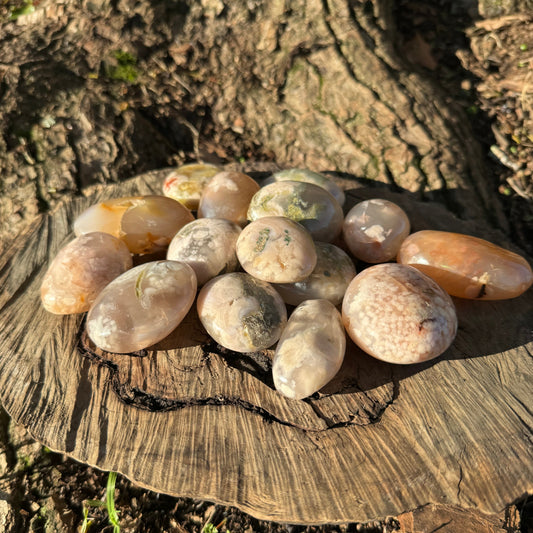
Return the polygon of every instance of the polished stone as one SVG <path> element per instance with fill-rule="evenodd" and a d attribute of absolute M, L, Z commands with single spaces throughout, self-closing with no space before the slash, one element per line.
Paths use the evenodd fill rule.
<path fill-rule="evenodd" d="M 277 342 L 286 323 L 287 319 L 286 307 L 281 298 L 271 285 L 242 272 L 236 272 L 222 275 L 212 279 L 202 288 L 198 296 L 197 303 L 198 315 L 208 334 L 219 344 L 228 349 L 243 353 L 266 349 Z"/>
<path fill-rule="evenodd" d="M 193 304 L 196 293 L 197 283 L 195 274 L 190 266 L 179 262 L 166 260 L 142 264 L 126 272 L 114 280 L 102 290 L 88 313 L 86 326 L 88 335 L 95 345 L 103 350 L 118 353 L 127 353 L 146 348 L 160 341 L 172 332 L 181 322 Z"/>
<path fill-rule="evenodd" d="M 348 334 L 357 345 L 373 357 L 392 363 L 403 364 L 417 363 L 435 358 L 448 349 L 456 335 L 457 327 L 457 318 L 455 308 L 449 295 L 445 292 L 430 278 L 413 267 L 394 263 L 385 263 L 367 268 L 355 277 L 347 289 L 342 306 L 343 321 Z"/>
<path fill-rule="evenodd" d="M 311 274 L 316 265 L 317 257 L 315 246 L 310 234 L 299 224 L 287 218 L 281 217 L 263 217 L 251 223 L 244 228 L 237 241 L 236 249 L 238 258 L 243 269 L 250 274 L 259 279 L 274 283 L 291 283 L 305 279 Z"/>
<path fill-rule="evenodd" d="M 132 267 L 132 257 L 126 245 L 118 239 L 106 233 L 100 232 L 92 232 L 77 237 L 60 250 L 50 265 L 43 280 L 40 291 L 42 304 L 47 311 L 56 314 L 72 314 L 86 312 L 104 287 L 114 279 Z"/>
<path fill-rule="evenodd" d="M 343 234 L 344 240 L 350 251 L 356 258 L 369 263 L 377 263 L 386 262 L 395 258 L 402 243 L 409 233 L 410 229 L 410 223 L 406 213 L 395 203 L 382 199 L 371 199 L 356 204 L 346 215 L 343 226 Z"/>
<path fill-rule="evenodd" d="M 412 234 L 403 243 L 396 260 L 400 263 L 412 265 L 432 278 L 448 293 L 461 298 L 487 300 L 497 300 L 517 297 L 524 293 L 533 283 L 533 272 L 527 260 L 521 256 L 491 243 L 485 240 L 466 235 L 442 231 L 424 230 Z"/>
<path fill-rule="evenodd" d="M 332 303 L 327 300 L 316 299 L 304 301 L 292 313 L 278 343 L 273 360 L 273 378 L 276 389 L 285 396 L 294 399 L 303 399 L 315 393 L 328 383 L 338 372 L 342 364 L 345 353 L 346 341 L 344 329 L 340 314 Z"/>
<path fill-rule="evenodd" d="M 190 265 L 196 273 L 198 286 L 202 286 L 210 279 L 220 274 L 234 271 L 240 266 L 236 253 L 236 243 L 242 229 L 236 224 L 225 219 L 207 218 L 202 218 L 189 223 L 179 230 L 171 242 L 167 254 L 167 259 L 181 261 Z"/>

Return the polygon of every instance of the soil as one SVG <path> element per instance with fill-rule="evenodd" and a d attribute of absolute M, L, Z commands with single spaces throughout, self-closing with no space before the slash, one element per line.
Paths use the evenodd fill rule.
<path fill-rule="evenodd" d="M 209 104 L 191 92 L 187 79 L 181 75 L 192 51 L 168 35 L 169 24 L 158 25 L 158 15 L 173 20 L 178 27 L 186 4 L 177 1 L 171 10 L 164 2 L 154 2 L 153 10 L 142 0 L 128 7 L 119 0 L 108 5 L 109 17 L 96 23 L 90 30 L 108 40 L 107 50 L 100 49 L 98 40 L 86 39 L 81 53 L 68 36 L 77 19 L 66 14 L 85 9 L 88 13 L 108 3 L 104 1 L 63 2 L 0 0 L 0 135 L 0 251 L 7 249 L 31 221 L 66 197 L 80 194 L 92 183 L 118 181 L 150 169 L 201 159 L 218 163 L 275 160 L 273 153 L 240 134 L 242 128 L 237 120 L 230 129 L 220 126 Z M 498 192 L 511 229 L 510 239 L 533 256 L 533 16 L 526 12 L 491 13 L 491 18 L 479 18 L 476 2 L 443 0 L 431 3 L 420 0 L 400 0 L 395 7 L 396 28 L 395 45 L 422 74 L 434 80 L 467 111 L 475 139 L 486 155 L 486 171 L 498 184 Z M 44 448 L 0 410 L 0 531 L 74 532 L 82 529 L 85 509 L 91 522 L 88 532 L 112 531 L 106 510 L 89 502 L 104 500 L 107 475 Z M 119 476 L 115 496 L 122 532 L 169 532 L 200 531 L 209 523 L 231 532 L 271 531 L 282 532 L 317 531 L 410 531 L 405 515 L 374 523 L 308 527 L 260 522 L 238 510 L 189 499 L 177 499 L 141 489 Z M 524 499 L 512 503 L 497 516 L 478 517 L 479 531 L 533 532 L 533 504 Z M 432 507 L 412 511 L 434 517 L 431 531 L 458 531 Z M 113 30 L 116 25 L 126 26 L 128 38 L 141 52 L 138 57 L 124 51 Z M 49 95 L 46 84 L 35 86 L 32 81 L 59 77 L 69 91 Z M 67 97 L 61 117 L 50 112 L 58 101 Z M 42 22 L 55 17 L 60 22 L 55 26 Z M 145 136 L 155 137 L 158 141 L 147 146 Z M 142 58 L 151 55 L 150 70 Z"/>

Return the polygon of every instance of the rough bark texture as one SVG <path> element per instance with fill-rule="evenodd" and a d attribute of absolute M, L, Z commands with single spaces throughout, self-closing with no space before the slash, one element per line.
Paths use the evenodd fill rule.
<path fill-rule="evenodd" d="M 328 523 L 362 521 L 397 514 L 428 502 L 473 508 L 483 513 L 494 513 L 533 490 L 532 451 L 529 441 L 533 420 L 529 405 L 531 375 L 533 302 L 530 291 L 518 299 L 499 302 L 456 301 L 460 326 L 454 345 L 439 360 L 406 368 L 375 361 L 350 344 L 344 367 L 333 382 L 307 401 L 290 401 L 276 393 L 271 383 L 269 351 L 245 357 L 221 349 L 206 337 L 193 312 L 172 336 L 146 352 L 130 356 L 100 353 L 85 339 L 82 316 L 61 317 L 50 315 L 39 304 L 39 285 L 50 260 L 71 235 L 72 218 L 88 205 L 103 197 L 157 192 L 165 172 L 156 172 L 62 205 L 53 214 L 38 221 L 20 249 L 5 258 L 0 277 L 4 288 L 0 301 L 0 322 L 12 325 L 0 332 L 0 399 L 8 412 L 46 446 L 103 469 L 119 471 L 140 485 L 173 495 L 192 496 L 237 506 L 262 519 L 296 523 Z M 350 190 L 346 210 L 363 198 L 382 196 L 395 200 L 408 211 L 414 230 L 430 228 L 473 233 L 503 244 L 503 236 L 473 223 L 462 222 L 438 205 L 416 202 L 410 195 L 392 193 L 386 188 L 362 188 L 356 181 L 343 183 Z"/>

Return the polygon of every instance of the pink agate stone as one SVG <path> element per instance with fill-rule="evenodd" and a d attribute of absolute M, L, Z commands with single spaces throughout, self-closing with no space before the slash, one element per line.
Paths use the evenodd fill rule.
<path fill-rule="evenodd" d="M 342 312 L 343 321 L 348 334 L 357 345 L 373 357 L 392 363 L 403 364 L 417 363 L 437 357 L 449 347 L 455 337 L 457 329 L 457 318 L 455 308 L 449 295 L 445 292 L 430 278 L 413 267 L 392 263 L 386 263 L 369 267 L 356 276 L 348 287 L 343 301 Z"/>
<path fill-rule="evenodd" d="M 86 312 L 104 287 L 114 279 L 132 267 L 132 257 L 126 245 L 116 238 L 106 233 L 94 232 L 82 235 L 74 239 L 59 251 L 48 269 L 41 286 L 41 301 L 46 310 L 55 314 L 72 314 Z"/>
<path fill-rule="evenodd" d="M 102 231 L 121 239 L 132 253 L 137 254 L 153 253 L 167 248 L 171 240 L 180 228 L 194 219 L 192 213 L 178 201 L 162 196 L 151 195 L 147 196 L 127 197 L 109 200 L 93 205 L 78 216 L 74 223 L 74 230 L 77 236 L 94 231 Z"/>
<path fill-rule="evenodd" d="M 197 284 L 194 272 L 190 266 L 179 262 L 166 260 L 142 264 L 124 273 L 109 284 L 99 295 L 88 313 L 86 326 L 88 335 L 95 345 L 103 350 L 118 353 L 128 353 L 151 346 L 169 335 L 181 322 L 193 304 L 196 293 Z"/>

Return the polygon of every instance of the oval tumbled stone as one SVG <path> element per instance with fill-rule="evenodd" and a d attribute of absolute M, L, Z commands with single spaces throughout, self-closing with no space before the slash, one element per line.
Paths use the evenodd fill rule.
<path fill-rule="evenodd" d="M 330 242 L 338 236 L 342 228 L 344 215 L 341 207 L 337 200 L 325 189 L 311 183 L 291 181 L 280 181 L 262 187 L 253 197 L 248 208 L 248 219 L 252 221 L 268 216 L 282 216 L 299 223 L 307 229 L 315 240 L 326 242 Z"/>
<path fill-rule="evenodd" d="M 190 265 L 196 273 L 198 286 L 202 286 L 210 279 L 220 274 L 235 271 L 239 266 L 236 251 L 236 243 L 242 229 L 236 224 L 228 220 L 212 218 L 203 218 L 190 222 L 180 229 L 171 242 L 167 254 L 167 259 L 181 261 Z"/>
<path fill-rule="evenodd" d="M 147 196 L 127 197 L 109 200 L 93 205 L 78 216 L 74 223 L 75 234 L 79 235 L 94 231 L 102 231 L 121 239 L 132 253 L 137 254 L 153 253 L 167 248 L 171 240 L 180 228 L 194 219 L 192 213 L 179 202 L 161 195 L 149 195 Z"/>
<path fill-rule="evenodd" d="M 343 234 L 344 240 L 350 251 L 356 258 L 369 263 L 377 263 L 386 262 L 395 258 L 402 243 L 409 233 L 410 229 L 410 223 L 406 213 L 395 203 L 382 199 L 371 199 L 356 204 L 346 215 L 343 225 Z"/>
<path fill-rule="evenodd" d="M 190 266 L 179 262 L 166 260 L 142 264 L 124 273 L 109 284 L 99 295 L 88 313 L 86 326 L 88 335 L 95 345 L 104 350 L 117 353 L 126 353 L 136 351 L 151 346 L 169 335 L 181 322 L 193 304 L 196 293 L 197 284 L 194 272 Z"/>
<path fill-rule="evenodd" d="M 519 255 L 479 238 L 450 232 L 424 230 L 412 234 L 403 242 L 397 257 L 399 263 L 412 265 L 436 281 L 445 291 L 454 296 L 470 299 L 497 300 L 517 297 L 526 291 L 533 283 L 533 272 L 527 260 Z"/>
<path fill-rule="evenodd" d="M 369 267 L 354 278 L 348 288 L 343 301 L 342 314 L 344 324 L 349 335 L 358 346 L 374 357 L 391 363 L 404 364 L 418 363 L 437 357 L 449 347 L 455 337 L 457 329 L 457 318 L 455 308 L 449 295 L 445 292 L 430 278 L 413 267 L 399 264 L 386 263 Z"/>
<path fill-rule="evenodd" d="M 239 272 L 226 274 L 217 277 L 209 281 L 201 290 L 198 296 L 197 303 L 198 314 L 201 321 L 210 336 L 223 347 L 242 353 L 250 352 L 268 348 L 277 342 L 286 323 L 287 319 L 286 307 L 281 298 L 270 284 L 254 278 L 246 273 Z"/>
<path fill-rule="evenodd" d="M 253 222 L 244 228 L 237 241 L 236 249 L 238 258 L 244 270 L 256 278 L 269 282 L 278 283 L 290 283 L 302 280 L 309 276 L 315 267 L 317 260 L 315 245 L 309 233 L 299 224 L 283 217 L 264 217 Z"/>
<path fill-rule="evenodd" d="M 350 257 L 341 249 L 334 245 L 329 243 L 315 242 L 317 257 L 317 263 L 312 273 L 306 278 L 301 281 L 292 283 L 274 284 L 274 288 L 278 291 L 287 304 L 296 306 L 306 300 L 319 299 L 325 299 L 337 306 L 341 303 L 347 288 L 356 273 L 355 267 Z"/>
<path fill-rule="evenodd" d="M 60 250 L 49 267 L 41 285 L 41 300 L 44 307 L 47 311 L 57 314 L 71 314 L 87 312 L 102 289 L 114 279 L 132 267 L 132 257 L 126 245 L 118 239 L 106 233 L 100 232 L 93 232 L 77 237 Z"/>
<path fill-rule="evenodd" d="M 273 378 L 276 389 L 285 396 L 295 399 L 301 399 L 310 396 L 327 384 L 338 372 L 344 359 L 346 343 L 345 334 L 340 314 L 331 302 L 321 299 L 304 301 L 292 313 L 278 343 L 273 360 Z"/>

